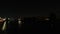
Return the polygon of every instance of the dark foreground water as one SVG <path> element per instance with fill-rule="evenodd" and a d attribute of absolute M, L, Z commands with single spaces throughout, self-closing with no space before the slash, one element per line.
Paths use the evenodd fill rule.
<path fill-rule="evenodd" d="M 21 25 L 23 26 L 19 27 L 18 27 L 16 22 L 15 24 L 13 23 L 8 24 L 9 29 L 8 27 L 7 31 L 1 32 L 0 33 L 6 34 L 10 34 L 14 33 L 16 34 L 20 34 L 29 33 L 27 34 L 31 33 L 29 34 L 34 33 L 45 33 L 50 32 L 48 33 L 54 32 L 52 33 L 60 32 L 60 22 L 58 21 L 57 21 L 52 24 L 48 23 L 50 22 L 46 23 L 47 22 L 40 23 L 36 23 L 32 24 L 31 21 L 29 23 L 27 22 Z"/>

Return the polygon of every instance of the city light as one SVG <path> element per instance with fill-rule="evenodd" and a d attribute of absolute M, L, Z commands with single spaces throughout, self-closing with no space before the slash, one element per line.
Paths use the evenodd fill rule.
<path fill-rule="evenodd" d="M 2 31 L 4 31 L 6 28 L 6 21 L 5 21 L 2 27 Z"/>
<path fill-rule="evenodd" d="M 47 20 L 51 20 L 48 18 L 44 19 Z"/>
<path fill-rule="evenodd" d="M 18 19 L 18 24 L 21 24 L 21 19 Z"/>

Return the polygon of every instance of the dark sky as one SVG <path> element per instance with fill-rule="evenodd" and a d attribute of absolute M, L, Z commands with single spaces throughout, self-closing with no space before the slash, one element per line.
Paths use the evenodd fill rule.
<path fill-rule="evenodd" d="M 34 3 L 34 1 L 31 5 L 30 3 L 32 2 L 28 2 L 24 3 L 23 2 L 19 3 L 3 3 L 3 5 L 0 6 L 0 16 L 50 16 L 48 15 L 52 12 L 56 13 L 56 10 L 59 11 L 59 8 L 56 9 L 56 4 L 54 3 L 38 3 L 40 2 L 36 3 L 38 2 Z M 60 13 L 58 12 L 57 12 L 58 14 Z M 22 5 L 22 3 L 23 3 L 23 4 Z M 28 4 L 27 5 L 27 3 L 28 3 Z M 8 5 L 7 6 L 7 4 L 8 4 Z M 1 3 L 1 4 L 2 4 L 2 3 Z"/>
<path fill-rule="evenodd" d="M 25 16 L 26 15 L 26 16 L 49 16 L 49 15 L 52 12 L 56 13 L 55 9 L 52 8 L 22 8 L 23 10 L 21 10 L 21 8 L 17 8 L 18 13 L 20 11 L 20 14 L 21 14 Z M 20 9 L 20 10 L 19 9 Z"/>
<path fill-rule="evenodd" d="M 60 17 L 60 3 L 56 3 L 56 15 L 59 19 Z"/>

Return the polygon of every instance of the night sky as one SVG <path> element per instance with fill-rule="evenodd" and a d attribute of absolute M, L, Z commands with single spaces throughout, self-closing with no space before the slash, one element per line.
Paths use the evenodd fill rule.
<path fill-rule="evenodd" d="M 30 2 L 25 2 L 27 3 L 23 2 L 25 3 L 22 2 L 20 3 L 1 3 L 0 10 L 0 16 L 22 16 L 26 17 L 37 16 L 49 16 L 50 13 L 53 12 L 59 15 L 60 15 L 59 13 L 60 13 L 59 10 L 59 9 L 56 5 L 58 4 L 54 3 L 45 3 L 33 2 L 34 3 Z M 58 12 L 56 12 L 57 10 Z M 3 4 L 3 5 L 2 6 L 2 4 Z"/>

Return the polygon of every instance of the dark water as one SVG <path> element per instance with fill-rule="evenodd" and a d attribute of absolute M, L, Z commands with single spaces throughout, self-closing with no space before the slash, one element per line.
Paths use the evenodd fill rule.
<path fill-rule="evenodd" d="M 60 23 L 55 23 L 55 24 L 45 24 L 45 23 L 41 23 L 41 24 L 23 24 L 22 26 L 18 28 L 18 26 L 15 25 L 15 27 L 14 26 L 10 25 L 10 28 L 6 32 L 3 32 L 3 33 L 10 33 L 11 34 L 11 33 L 18 33 L 21 34 L 21 33 L 27 33 L 28 32 L 28 33 L 42 33 L 42 32 L 46 32 L 47 33 L 47 32 L 59 32 L 60 31 Z M 2 33 L 2 32 L 1 33 Z"/>
<path fill-rule="evenodd" d="M 20 33 L 24 34 L 22 33 L 28 33 L 26 32 L 31 33 L 40 33 L 44 32 L 42 33 L 47 32 L 45 33 L 50 32 L 60 32 L 60 22 L 58 20 L 55 22 L 54 23 L 46 22 L 43 21 L 42 23 L 40 22 L 35 23 L 37 22 L 35 21 L 30 20 L 32 19 L 25 19 L 24 21 L 24 25 L 23 23 L 21 27 L 18 27 L 17 21 L 13 21 L 10 23 L 8 25 L 9 29 L 8 27 L 6 32 L 3 33 L 9 33 L 9 34 L 13 33 L 17 33 L 22 34 Z"/>

